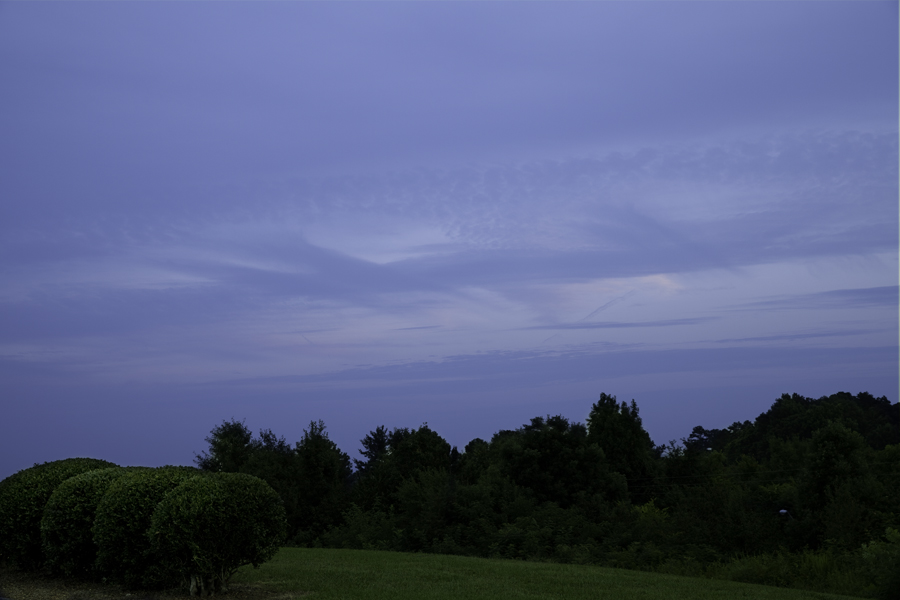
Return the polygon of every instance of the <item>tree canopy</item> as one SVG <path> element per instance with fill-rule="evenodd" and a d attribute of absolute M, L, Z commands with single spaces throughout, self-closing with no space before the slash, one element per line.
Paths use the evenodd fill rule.
<path fill-rule="evenodd" d="M 884 398 L 840 393 L 816 399 L 784 394 L 758 417 L 718 429 L 697 426 L 680 442 L 656 447 L 644 428 L 636 401 L 622 402 L 602 392 L 582 423 L 557 415 L 535 417 L 518 428 L 498 431 L 489 440 L 473 439 L 460 452 L 429 426 L 372 429 L 360 442 L 359 457 L 351 461 L 327 436 L 323 422 L 313 420 L 294 447 L 265 429 L 256 438 L 238 421 L 225 422 L 211 431 L 208 451 L 197 457 L 197 465 L 208 471 L 227 470 L 254 474 L 270 483 L 283 499 L 287 512 L 290 538 L 294 544 L 432 552 L 592 563 L 631 568 L 708 569 L 724 560 L 741 561 L 749 557 L 824 553 L 856 565 L 854 574 L 882 591 L 891 585 L 882 565 L 900 557 L 900 544 L 890 532 L 900 528 L 900 407 Z M 760 575 L 759 584 L 788 580 L 768 579 Z"/>

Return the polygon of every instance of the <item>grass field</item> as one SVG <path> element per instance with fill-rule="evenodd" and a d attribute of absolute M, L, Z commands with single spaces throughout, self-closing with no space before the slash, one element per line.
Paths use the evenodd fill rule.
<path fill-rule="evenodd" d="M 264 584 L 282 591 L 292 598 L 359 600 L 525 599 L 596 600 L 691 600 L 724 599 L 809 600 L 846 599 L 851 597 L 707 579 L 699 579 L 599 567 L 471 558 L 452 556 L 365 551 L 284 548 L 269 562 L 256 569 L 245 567 L 234 576 L 235 582 Z"/>

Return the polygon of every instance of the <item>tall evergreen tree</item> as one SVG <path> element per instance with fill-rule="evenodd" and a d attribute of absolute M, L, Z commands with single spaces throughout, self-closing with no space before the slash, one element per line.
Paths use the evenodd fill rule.
<path fill-rule="evenodd" d="M 654 474 L 654 444 L 648 433 L 644 430 L 637 405 L 633 399 L 629 405 L 625 402 L 618 403 L 616 397 L 601 393 L 598 401 L 594 403 L 587 419 L 588 439 L 602 449 L 611 469 L 624 475 L 629 481 L 630 487 L 635 487 L 639 481 L 644 482 Z"/>
<path fill-rule="evenodd" d="M 301 543 L 310 543 L 332 526 L 340 522 L 344 511 L 349 507 L 349 482 L 351 474 L 350 458 L 328 437 L 324 422 L 320 420 L 310 422 L 309 428 L 304 430 L 302 439 L 296 445 L 295 449 L 298 465 L 300 484 L 298 488 L 299 531 L 297 541 Z"/>
<path fill-rule="evenodd" d="M 381 425 L 369 433 L 360 442 L 363 449 L 359 451 L 365 460 L 354 459 L 353 461 L 359 476 L 364 477 L 367 472 L 380 460 L 387 454 L 389 446 L 389 434 L 385 426 Z"/>

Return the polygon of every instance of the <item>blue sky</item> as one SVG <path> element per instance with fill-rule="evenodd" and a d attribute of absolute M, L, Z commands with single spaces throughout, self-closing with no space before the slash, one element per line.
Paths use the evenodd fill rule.
<path fill-rule="evenodd" d="M 425 421 L 456 446 L 550 413 L 582 421 L 601 391 L 636 402 L 656 443 L 687 436 L 693 426 L 720 427 L 755 417 L 784 392 L 813 396 L 864 391 L 898 401 L 898 7 L 897 2 L 683 3 L 0 3 L 0 333 L 0 478 L 39 461 L 87 455 L 127 464 L 190 464 L 212 426 L 234 417 L 297 441 L 310 420 L 323 419 L 341 448 L 355 456 L 359 439 L 378 425 L 416 427 Z"/>

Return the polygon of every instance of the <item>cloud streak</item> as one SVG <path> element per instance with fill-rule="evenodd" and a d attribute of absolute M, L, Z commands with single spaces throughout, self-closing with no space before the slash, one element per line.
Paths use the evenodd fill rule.
<path fill-rule="evenodd" d="M 880 286 L 869 288 L 829 290 L 828 291 L 755 301 L 738 307 L 741 310 L 808 310 L 838 308 L 860 308 L 897 307 L 900 302 L 900 286 Z"/>
<path fill-rule="evenodd" d="M 657 321 L 639 322 L 589 322 L 567 323 L 526 327 L 525 330 L 583 329 L 618 329 L 654 327 L 665 327 L 689 325 L 693 325 L 708 322 L 715 319 L 715 317 L 703 317 L 701 318 L 675 319 Z"/>

